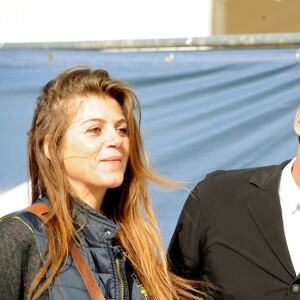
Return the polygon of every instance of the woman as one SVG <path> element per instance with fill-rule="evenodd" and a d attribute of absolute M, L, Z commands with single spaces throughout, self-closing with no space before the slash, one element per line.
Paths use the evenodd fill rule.
<path fill-rule="evenodd" d="M 147 190 L 147 179 L 169 187 L 170 183 L 157 177 L 149 166 L 138 123 L 140 108 L 136 95 L 128 86 L 121 82 L 110 78 L 107 72 L 102 70 L 93 70 L 87 67 L 76 67 L 65 71 L 45 86 L 38 100 L 29 136 L 28 153 L 29 167 L 32 186 L 32 202 L 49 206 L 46 217 L 40 219 L 29 211 L 17 212 L 2 218 L 0 224 L 0 264 L 1 272 L 0 279 L 1 299 L 90 299 L 91 295 L 84 284 L 82 274 L 71 256 L 72 245 L 76 245 L 102 293 L 106 299 L 199 299 L 191 283 L 172 274 L 168 269 L 155 217 L 152 210 Z"/>

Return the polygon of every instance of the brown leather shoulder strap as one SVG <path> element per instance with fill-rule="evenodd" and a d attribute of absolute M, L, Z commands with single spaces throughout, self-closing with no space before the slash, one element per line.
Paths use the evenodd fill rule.
<path fill-rule="evenodd" d="M 75 243 L 73 243 L 70 248 L 70 253 L 81 276 L 85 284 L 89 294 L 92 300 L 105 300 L 101 290 L 87 265 Z"/>
<path fill-rule="evenodd" d="M 70 253 L 81 276 L 85 284 L 89 294 L 92 300 L 105 300 L 101 290 L 92 274 L 80 252 L 75 243 L 72 243 L 70 249 Z M 24 210 L 32 213 L 38 217 L 44 222 L 45 222 L 47 215 L 50 213 L 51 209 L 48 205 L 40 203 L 35 203 Z"/>
<path fill-rule="evenodd" d="M 48 205 L 41 203 L 36 203 L 32 205 L 26 208 L 25 207 L 25 212 L 26 211 L 30 212 L 34 214 L 38 217 L 43 221 L 45 222 L 47 215 L 50 213 L 51 209 Z"/>

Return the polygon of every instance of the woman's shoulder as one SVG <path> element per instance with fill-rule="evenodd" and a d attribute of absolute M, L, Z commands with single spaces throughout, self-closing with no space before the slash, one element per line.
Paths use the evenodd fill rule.
<path fill-rule="evenodd" d="M 0 271 L 0 289 L 2 293 L 3 299 L 25 299 L 31 285 L 32 281 L 36 275 L 41 265 L 41 258 L 32 229 L 22 218 L 22 213 L 17 213 L 0 218 Z"/>
<path fill-rule="evenodd" d="M 29 246 L 36 242 L 35 241 L 32 229 L 31 228 L 20 216 L 11 214 L 13 215 L 8 215 L 1 218 L 0 221 L 0 239 L 2 242 L 7 241 L 14 242 L 18 244 L 26 244 Z"/>

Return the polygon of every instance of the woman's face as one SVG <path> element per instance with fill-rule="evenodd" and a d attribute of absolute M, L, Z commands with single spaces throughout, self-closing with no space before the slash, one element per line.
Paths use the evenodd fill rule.
<path fill-rule="evenodd" d="M 127 133 L 127 124 L 121 108 L 116 100 L 108 96 L 100 97 L 93 96 L 82 99 L 78 99 L 79 106 L 70 126 L 66 132 L 65 141 L 63 149 L 63 157 L 67 176 L 74 190 L 83 201 L 84 197 L 91 194 L 96 195 L 104 195 L 107 189 L 117 187 L 122 184 L 129 155 L 129 139 Z"/>

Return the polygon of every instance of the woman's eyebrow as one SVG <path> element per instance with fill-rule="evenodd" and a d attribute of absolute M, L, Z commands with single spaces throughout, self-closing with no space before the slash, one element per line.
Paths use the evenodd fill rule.
<path fill-rule="evenodd" d="M 120 119 L 115 122 L 115 125 L 119 125 L 124 123 L 127 124 L 127 120 L 124 118 L 122 118 Z"/>
<path fill-rule="evenodd" d="M 101 118 L 91 118 L 86 120 L 85 120 L 80 124 L 85 124 L 89 122 L 98 122 L 104 124 L 102 123 L 106 123 L 106 120 Z M 119 125 L 123 123 L 126 123 L 127 125 L 127 122 L 125 118 L 119 118 L 121 119 L 117 119 L 114 123 L 116 124 L 114 125 Z"/>
<path fill-rule="evenodd" d="M 105 119 L 99 118 L 91 118 L 86 120 L 85 120 L 81 122 L 81 124 L 85 124 L 89 122 L 94 122 L 97 121 L 95 122 L 105 123 L 106 122 Z"/>

